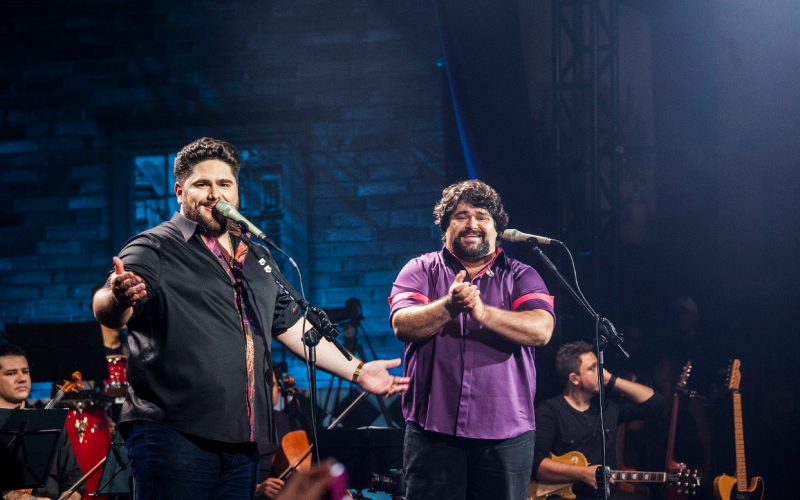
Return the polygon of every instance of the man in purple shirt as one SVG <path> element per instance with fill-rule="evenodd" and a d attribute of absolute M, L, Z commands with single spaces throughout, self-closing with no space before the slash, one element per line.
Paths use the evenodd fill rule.
<path fill-rule="evenodd" d="M 403 396 L 403 412 L 407 422 L 404 451 L 404 464 L 408 499 L 499 499 L 518 500 L 525 499 L 533 462 L 535 373 L 533 348 L 548 343 L 554 327 L 553 300 L 535 269 L 508 257 L 496 246 L 497 234 L 506 228 L 509 220 L 498 194 L 482 181 L 470 180 L 447 187 L 433 212 L 441 228 L 444 249 L 413 259 L 403 268 L 393 286 L 391 297 L 391 323 L 397 338 L 405 343 L 405 375 L 410 377 L 409 389 Z"/>

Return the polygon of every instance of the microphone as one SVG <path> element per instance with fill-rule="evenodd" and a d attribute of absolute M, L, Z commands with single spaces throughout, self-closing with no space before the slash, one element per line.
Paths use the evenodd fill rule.
<path fill-rule="evenodd" d="M 214 208 L 224 216 L 234 221 L 243 226 L 243 229 L 250 232 L 260 239 L 266 242 L 271 246 L 275 247 L 275 244 L 254 224 L 247 220 L 244 216 L 240 214 L 232 204 L 226 201 L 221 199 L 216 204 Z"/>
<path fill-rule="evenodd" d="M 562 244 L 559 240 L 531 234 L 524 233 L 514 229 L 506 229 L 499 234 L 498 236 L 503 240 L 511 242 L 532 242 L 534 241 L 540 244 Z"/>

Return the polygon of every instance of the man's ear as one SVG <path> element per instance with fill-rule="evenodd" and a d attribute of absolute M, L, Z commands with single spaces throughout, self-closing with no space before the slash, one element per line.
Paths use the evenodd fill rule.
<path fill-rule="evenodd" d="M 577 385 L 579 382 L 579 375 L 576 373 L 571 373 L 569 376 L 569 382 L 570 384 Z"/>
<path fill-rule="evenodd" d="M 180 184 L 181 183 L 176 182 L 174 187 L 174 191 L 176 195 L 178 204 L 182 206 L 182 200 L 183 190 Z"/>

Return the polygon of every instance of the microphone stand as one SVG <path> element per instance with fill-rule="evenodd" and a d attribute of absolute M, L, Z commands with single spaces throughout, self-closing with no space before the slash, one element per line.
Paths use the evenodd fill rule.
<path fill-rule="evenodd" d="M 526 239 L 532 246 L 533 251 L 538 255 L 545 265 L 556 277 L 561 284 L 587 313 L 595 319 L 595 344 L 598 367 L 599 411 L 601 430 L 602 456 L 602 466 L 597 468 L 595 476 L 598 485 L 598 489 L 602 489 L 604 499 L 608 500 L 610 493 L 610 483 L 611 471 L 607 464 L 607 450 L 604 409 L 605 399 L 603 378 L 604 364 L 604 358 L 603 353 L 605 348 L 609 343 L 617 347 L 629 359 L 629 355 L 621 346 L 623 340 L 621 335 L 617 333 L 612 323 L 607 319 L 599 316 L 584 297 L 571 286 L 553 263 L 538 246 L 538 241 L 534 238 Z M 570 252 L 561 242 L 552 239 L 553 243 L 557 243 Z"/>
<path fill-rule="evenodd" d="M 305 317 L 314 327 L 303 333 L 303 342 L 308 348 L 309 379 L 312 419 L 316 438 L 316 418 L 317 402 L 316 379 L 316 347 L 323 338 L 334 344 L 337 348 L 348 361 L 353 359 L 351 355 L 336 338 L 339 333 L 324 311 L 316 307 L 311 306 L 294 288 L 281 273 L 272 255 L 245 235 L 243 231 L 240 237 L 249 248 L 265 271 L 273 275 L 282 287 L 305 312 Z M 275 243 L 261 233 L 258 237 L 277 250 L 284 253 Z M 245 230 L 249 229 L 246 224 L 239 223 Z"/>

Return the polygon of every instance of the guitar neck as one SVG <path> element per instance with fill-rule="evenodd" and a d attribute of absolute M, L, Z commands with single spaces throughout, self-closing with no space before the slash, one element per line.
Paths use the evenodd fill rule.
<path fill-rule="evenodd" d="M 739 392 L 734 392 L 733 397 L 734 421 L 736 456 L 736 472 L 737 486 L 739 491 L 746 491 L 748 490 L 743 430 L 742 410 L 741 403 L 741 396 Z"/>
<path fill-rule="evenodd" d="M 666 467 L 668 471 L 676 472 L 681 469 L 681 464 L 680 464 L 674 460 L 674 448 L 679 402 L 679 395 L 676 391 L 673 396 L 673 402 L 671 412 L 669 435 L 667 448 Z"/>
<path fill-rule="evenodd" d="M 667 481 L 667 473 L 663 472 L 652 472 L 630 471 L 625 471 L 615 470 L 610 472 L 612 477 L 615 481 L 628 482 L 658 482 L 662 483 Z"/>

